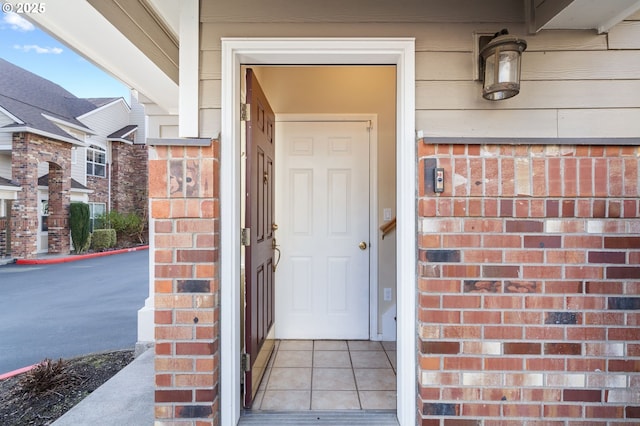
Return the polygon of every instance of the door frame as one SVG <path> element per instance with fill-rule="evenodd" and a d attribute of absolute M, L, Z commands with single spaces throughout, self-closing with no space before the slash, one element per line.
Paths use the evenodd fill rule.
<path fill-rule="evenodd" d="M 378 207 L 378 188 L 377 181 L 378 171 L 377 167 L 378 129 L 377 114 L 329 114 L 307 113 L 285 113 L 276 115 L 276 122 L 308 122 L 313 121 L 338 122 L 369 121 L 371 126 L 369 133 L 369 162 L 368 166 L 369 180 L 369 227 L 368 231 L 369 261 L 369 340 L 381 340 L 382 334 L 377 333 L 378 325 L 378 246 L 377 241 Z M 276 131 L 276 143 L 279 143 L 279 136 Z M 278 159 L 276 155 L 276 171 L 278 171 Z M 277 207 L 274 215 L 277 219 Z M 276 181 L 279 179 L 276 173 Z"/>
<path fill-rule="evenodd" d="M 416 418 L 417 375 L 416 352 L 417 317 L 416 312 L 417 273 L 416 268 L 416 168 L 415 99 L 415 38 L 222 38 L 221 71 L 221 97 L 220 174 L 221 178 L 220 207 L 221 232 L 220 297 L 221 308 L 220 329 L 220 404 L 222 426 L 237 425 L 240 417 L 240 256 L 240 157 L 241 153 L 240 130 L 241 64 L 256 65 L 284 64 L 299 65 L 368 65 L 387 64 L 396 66 L 397 103 L 396 107 L 397 203 L 397 339 L 397 415 L 400 426 L 414 425 Z"/>

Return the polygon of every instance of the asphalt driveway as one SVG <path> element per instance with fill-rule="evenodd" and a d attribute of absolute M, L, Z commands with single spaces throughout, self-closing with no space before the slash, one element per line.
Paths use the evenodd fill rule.
<path fill-rule="evenodd" d="M 137 311 L 143 306 L 148 293 L 148 250 L 133 252 L 57 264 L 19 265 L 12 264 L 0 266 L 0 374 L 36 363 L 46 358 L 54 359 L 71 357 L 93 352 L 134 347 L 137 339 Z"/>

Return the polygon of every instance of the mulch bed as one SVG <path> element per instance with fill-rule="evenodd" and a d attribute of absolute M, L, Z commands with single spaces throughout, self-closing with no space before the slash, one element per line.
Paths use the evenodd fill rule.
<path fill-rule="evenodd" d="M 44 360 L 36 367 L 28 372 L 0 381 L 0 424 L 4 426 L 14 426 L 33 425 L 44 426 L 49 425 L 105 382 L 132 361 L 134 357 L 133 350 L 122 350 L 95 354 L 64 360 Z"/>

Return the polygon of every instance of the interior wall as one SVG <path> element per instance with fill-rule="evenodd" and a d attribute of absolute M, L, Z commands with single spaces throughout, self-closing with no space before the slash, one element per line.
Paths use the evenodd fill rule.
<path fill-rule="evenodd" d="M 394 218 L 396 213 L 396 155 L 395 151 L 396 119 L 396 70 L 394 66 L 265 66 L 253 68 L 270 103 L 276 114 L 293 113 L 376 114 L 378 118 L 378 148 L 377 157 L 378 189 L 377 206 L 380 225 L 384 223 L 383 209 L 390 208 Z M 383 239 L 381 233 L 372 237 L 373 243 L 378 243 L 378 334 L 382 334 L 383 330 L 382 316 L 387 312 L 395 318 L 396 284 L 396 240 L 393 231 Z M 392 301 L 384 301 L 384 288 L 390 288 L 392 293 Z"/>

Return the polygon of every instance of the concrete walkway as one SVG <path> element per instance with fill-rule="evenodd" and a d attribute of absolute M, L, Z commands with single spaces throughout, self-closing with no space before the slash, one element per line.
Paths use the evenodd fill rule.
<path fill-rule="evenodd" d="M 145 351 L 119 372 L 52 424 L 56 426 L 76 426 L 80 425 L 107 426 L 117 425 L 122 426 L 137 426 L 152 425 L 154 421 L 154 348 Z"/>

